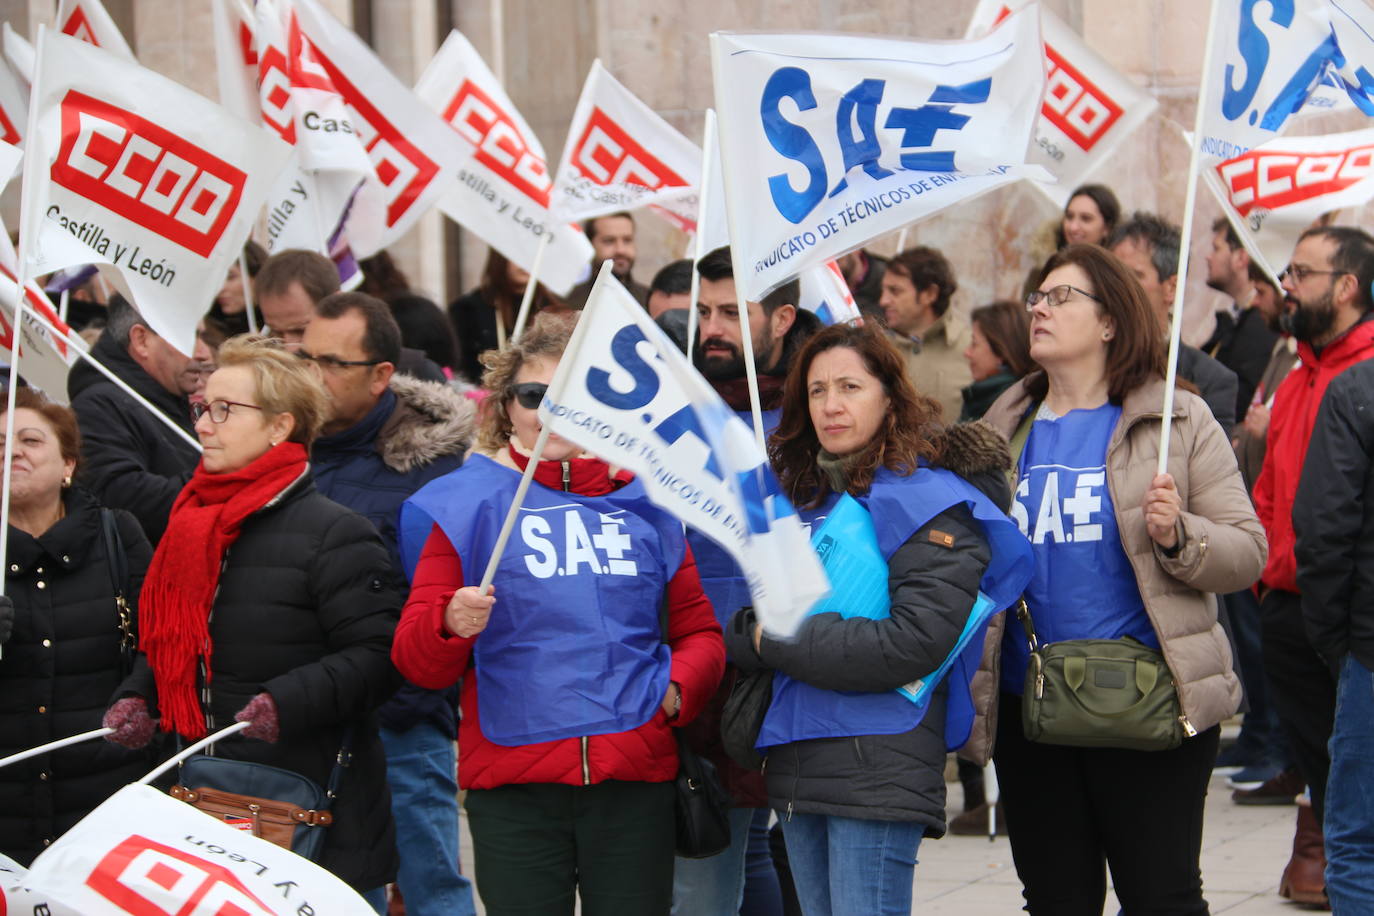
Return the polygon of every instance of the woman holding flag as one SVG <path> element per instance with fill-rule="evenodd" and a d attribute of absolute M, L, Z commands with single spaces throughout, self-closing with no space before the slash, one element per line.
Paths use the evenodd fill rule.
<path fill-rule="evenodd" d="M 743 670 L 773 669 L 773 695 L 756 744 L 767 753 L 765 772 L 770 803 L 779 813 L 799 898 L 807 915 L 868 916 L 910 913 L 916 851 L 923 836 L 939 837 L 945 830 L 944 766 L 947 750 L 963 744 L 973 720 L 969 689 L 989 616 L 1014 601 L 1029 573 L 1029 547 L 1002 511 L 1008 503 L 1005 444 L 983 426 L 940 430 L 938 403 L 917 393 L 907 378 L 901 354 L 874 328 L 833 325 L 811 338 L 799 355 L 785 383 L 781 420 L 769 450 L 784 492 L 813 526 L 857 501 L 871 521 L 877 588 L 887 612 L 870 615 L 854 605 L 859 583 L 834 581 L 835 593 L 811 612 L 794 639 L 778 639 L 760 629 L 750 608 L 738 612 L 727 634 L 731 656 Z M 898 691 L 923 678 L 938 684 L 913 698 Z"/>
<path fill-rule="evenodd" d="M 1002 647 L 996 761 L 1014 859 L 1031 914 L 1101 913 L 1106 890 L 1105 862 L 1125 913 L 1206 914 L 1199 864 L 1206 788 L 1219 743 L 1219 722 L 1235 713 L 1242 693 L 1212 595 L 1250 587 L 1262 570 L 1267 546 L 1225 434 L 1200 397 L 1178 390 L 1174 403 L 1168 473 L 1157 474 L 1167 355 L 1144 291 L 1120 261 L 1097 245 L 1078 244 L 1052 256 L 1026 303 L 1031 316 L 1030 354 L 1043 368 L 1005 391 L 984 418 L 1013 442 L 1016 488 L 1012 514 L 1033 545 L 1036 569 L 1025 593 L 1025 610 L 1042 649 L 1091 638 L 1098 658 L 1106 654 L 1105 642 L 1147 651 L 1161 652 L 1179 702 L 1162 707 L 1169 726 L 1182 725 L 1177 746 L 1147 751 L 1128 742 L 1122 713 L 1097 715 L 1093 747 L 1045 733 L 1030 741 L 1022 727 L 1031 629 L 1008 620 Z M 1096 669 L 1087 680 L 1091 688 L 1123 687 Z M 1052 695 L 1045 678 L 1036 682 L 1037 699 Z"/>
<path fill-rule="evenodd" d="M 393 648 L 393 660 L 407 679 L 434 690 L 462 681 L 459 772 L 473 838 L 477 885 L 488 914 L 572 913 L 579 893 L 583 914 L 664 914 L 671 906 L 675 836 L 674 779 L 679 768 L 674 730 L 690 721 L 714 693 L 725 667 L 720 629 L 702 588 L 679 522 L 649 502 L 641 483 L 552 434 L 540 455 L 530 455 L 541 431 L 538 408 L 571 335 L 576 316 L 541 313 L 515 344 L 488 356 L 483 386 L 491 393 L 476 452 L 458 470 L 422 488 L 403 508 L 402 531 L 422 530 L 426 538 Z M 529 461 L 538 462 L 509 547 L 500 555 L 491 591 L 483 595 L 477 586 Z"/>

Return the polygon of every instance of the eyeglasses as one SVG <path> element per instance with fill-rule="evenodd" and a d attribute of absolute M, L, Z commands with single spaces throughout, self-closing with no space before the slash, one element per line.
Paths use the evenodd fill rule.
<path fill-rule="evenodd" d="M 1318 270 L 1299 265 L 1290 264 L 1277 275 L 1281 284 L 1290 275 L 1295 283 L 1302 283 L 1308 276 L 1317 275 L 1342 275 L 1350 271 L 1324 270 Z"/>
<path fill-rule="evenodd" d="M 1068 284 L 1061 284 L 1044 291 L 1035 290 L 1027 294 L 1025 301 L 1027 311 L 1033 310 L 1043 299 L 1050 307 L 1057 307 L 1063 305 L 1069 298 L 1071 294 L 1075 292 L 1101 304 L 1102 300 L 1093 294 Z"/>
<path fill-rule="evenodd" d="M 303 360 L 313 362 L 324 371 L 333 372 L 341 371 L 346 368 L 376 366 L 388 360 L 344 360 L 328 355 L 314 355 L 305 350 L 298 347 L 294 352 L 297 357 Z"/>
<path fill-rule="evenodd" d="M 524 408 L 533 410 L 539 407 L 549 386 L 543 383 L 528 382 L 514 385 L 511 390 L 518 403 Z"/>
<path fill-rule="evenodd" d="M 213 423 L 220 424 L 225 423 L 231 412 L 230 407 L 243 407 L 263 411 L 262 407 L 254 405 L 220 399 L 209 402 L 198 402 L 191 405 L 191 412 L 197 423 L 201 417 L 208 413 Z"/>

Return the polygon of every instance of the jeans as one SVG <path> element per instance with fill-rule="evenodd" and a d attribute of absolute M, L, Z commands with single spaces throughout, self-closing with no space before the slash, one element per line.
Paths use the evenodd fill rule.
<path fill-rule="evenodd" d="M 719 854 L 705 858 L 675 858 L 672 916 L 732 916 L 742 912 L 747 878 L 751 884 L 749 913 L 758 916 L 781 913 L 777 878 L 767 844 L 770 808 L 732 808 L 729 813 L 731 845 Z"/>
<path fill-rule="evenodd" d="M 385 752 L 400 865 L 396 883 L 402 891 L 409 916 L 472 916 L 476 913 L 471 884 L 459 871 L 459 827 L 454 742 L 435 725 L 423 720 L 406 731 L 380 730 Z"/>
<path fill-rule="evenodd" d="M 1341 664 L 1334 728 L 1330 743 L 1331 766 L 1328 784 L 1324 837 L 1327 860 L 1326 890 L 1334 912 L 1338 914 L 1365 914 L 1374 912 L 1374 676 L 1351 654 Z"/>
<path fill-rule="evenodd" d="M 921 823 L 848 818 L 837 816 L 794 813 L 782 826 L 799 900 L 806 916 L 910 916 L 912 905 L 913 878 L 917 849 L 926 829 Z"/>

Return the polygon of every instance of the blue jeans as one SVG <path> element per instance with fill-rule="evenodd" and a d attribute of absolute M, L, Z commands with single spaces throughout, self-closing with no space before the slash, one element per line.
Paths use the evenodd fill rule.
<path fill-rule="evenodd" d="M 385 753 L 400 864 L 397 881 L 410 916 L 476 916 L 471 883 L 459 871 L 459 827 L 454 742 L 431 722 L 422 721 L 406 731 L 380 730 Z"/>
<path fill-rule="evenodd" d="M 731 846 L 714 856 L 697 859 L 677 857 L 675 861 L 672 916 L 733 916 L 740 913 L 745 892 L 746 876 L 761 883 L 759 898 L 753 909 L 780 913 L 776 875 L 767 846 L 768 824 L 772 812 L 767 808 L 731 808 L 730 813 Z M 752 855 L 756 847 L 762 852 L 762 859 Z M 776 901 L 771 908 L 766 905 L 771 901 Z"/>
<path fill-rule="evenodd" d="M 794 813 L 782 826 L 798 898 L 806 916 L 907 916 L 911 913 L 914 870 L 917 850 L 926 828 L 920 823 L 861 819 L 832 816 Z"/>
<path fill-rule="evenodd" d="M 1326 875 L 1327 895 L 1336 914 L 1361 914 L 1374 912 L 1374 675 L 1350 654 L 1341 665 L 1334 728 L 1329 744 L 1331 757 L 1324 822 L 1324 838 L 1327 861 Z"/>

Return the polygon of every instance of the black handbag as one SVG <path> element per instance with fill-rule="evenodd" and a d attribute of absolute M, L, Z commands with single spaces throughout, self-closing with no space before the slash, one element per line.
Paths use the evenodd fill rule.
<path fill-rule="evenodd" d="M 137 648 L 132 613 L 125 596 L 128 584 L 127 558 L 118 530 L 116 517 L 112 509 L 100 508 L 102 534 L 113 595 L 119 619 L 121 663 L 122 674 L 127 677 L 132 671 Z"/>
<path fill-rule="evenodd" d="M 765 756 L 754 747 L 772 699 L 773 669 L 760 669 L 752 672 L 738 672 L 721 714 L 721 739 L 727 754 L 738 764 L 746 769 L 759 770 L 763 767 Z"/>
<path fill-rule="evenodd" d="M 171 788 L 170 795 L 228 824 L 288 850 L 311 861 L 317 861 L 326 837 L 325 829 L 333 824 L 331 806 L 337 794 L 343 771 L 351 762 L 352 727 L 346 732 L 326 789 L 301 774 L 260 763 L 205 755 L 193 755 L 181 765 L 178 783 Z"/>
<path fill-rule="evenodd" d="M 679 760 L 679 770 L 674 782 L 676 822 L 676 855 L 687 858 L 703 858 L 715 855 L 725 850 L 731 843 L 729 819 L 731 799 L 720 783 L 716 767 L 689 747 L 680 729 L 674 728 Z M 668 607 L 666 591 L 660 603 L 660 629 L 662 641 L 667 643 L 668 623 Z"/>

